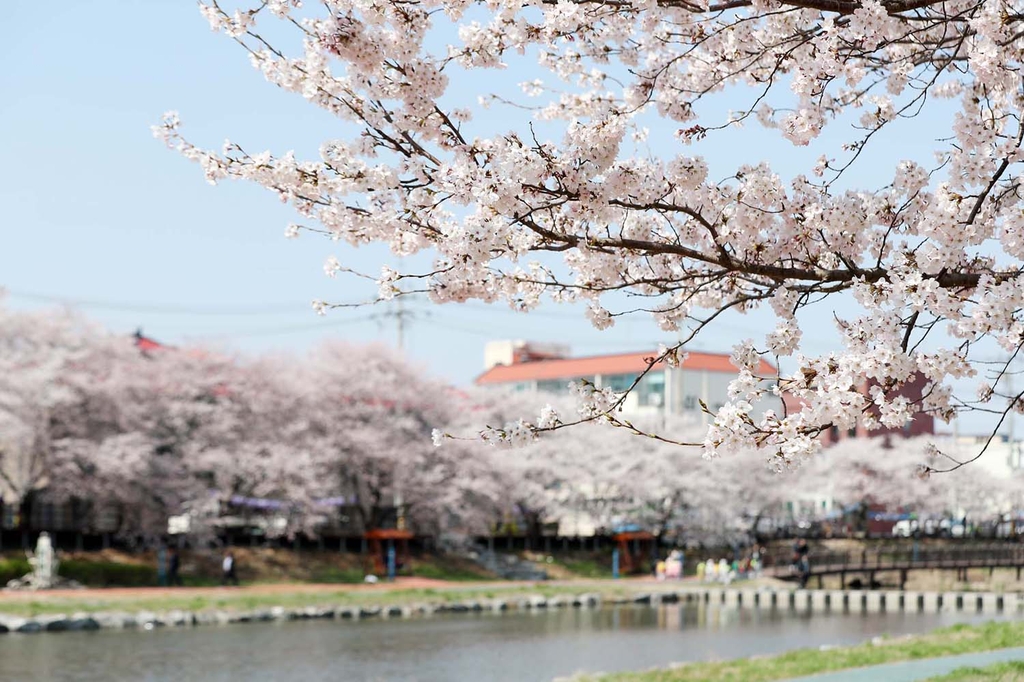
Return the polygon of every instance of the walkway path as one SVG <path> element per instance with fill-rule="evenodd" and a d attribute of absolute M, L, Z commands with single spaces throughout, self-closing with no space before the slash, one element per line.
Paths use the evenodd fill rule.
<path fill-rule="evenodd" d="M 914 682 L 936 676 L 942 675 L 962 667 L 981 667 L 1008 661 L 1024 660 L 1024 647 L 991 651 L 894 663 L 820 674 L 792 679 L 788 682 L 881 682 Z"/>

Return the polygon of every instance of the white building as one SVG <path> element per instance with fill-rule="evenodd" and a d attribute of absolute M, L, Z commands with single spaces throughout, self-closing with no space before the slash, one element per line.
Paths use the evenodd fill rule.
<path fill-rule="evenodd" d="M 956 450 L 959 456 L 969 458 L 974 456 L 984 448 L 985 452 L 969 466 L 981 468 L 996 478 L 1008 478 L 1021 469 L 1024 444 L 1019 440 L 1013 440 L 1007 435 L 998 435 L 985 447 L 989 437 L 988 435 L 953 435 L 952 439 L 956 446 Z"/>
<path fill-rule="evenodd" d="M 569 381 L 586 379 L 599 388 L 611 387 L 614 391 L 625 391 L 648 366 L 647 359 L 658 355 L 655 351 L 569 358 L 569 347 L 558 344 L 538 344 L 521 341 L 496 341 L 487 344 L 485 351 L 485 371 L 476 380 L 477 385 L 509 387 L 514 390 L 567 394 Z M 628 396 L 623 406 L 623 412 L 631 416 L 661 416 L 692 417 L 695 421 L 706 422 L 707 416 L 702 413 L 700 402 L 704 402 L 713 413 L 727 401 L 729 383 L 739 374 L 727 353 L 690 352 L 680 368 L 672 368 L 662 363 L 654 367 Z M 760 375 L 769 376 L 776 374 L 776 367 L 761 359 Z M 781 401 L 766 401 L 760 407 L 781 410 Z"/>

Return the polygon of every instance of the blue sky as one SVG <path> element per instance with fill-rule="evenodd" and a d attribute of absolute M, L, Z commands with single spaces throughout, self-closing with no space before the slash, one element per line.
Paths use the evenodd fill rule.
<path fill-rule="evenodd" d="M 373 294 L 373 288 L 351 278 L 327 279 L 322 272 L 323 261 L 334 252 L 346 263 L 373 272 L 389 257 L 382 248 L 350 250 L 312 237 L 286 241 L 282 233 L 295 214 L 259 187 L 233 183 L 207 186 L 198 168 L 164 148 L 148 130 L 167 109 L 179 110 L 190 138 L 217 149 L 225 137 L 256 147 L 313 155 L 321 141 L 340 132 L 337 120 L 263 81 L 232 42 L 211 32 L 193 3 L 181 0 L 115 1 L 48 4 L 21 2 L 9 7 L 0 30 L 2 62 L 18 66 L 0 71 L 0 158 L 0 281 L 13 307 L 39 307 L 66 300 L 113 330 L 127 332 L 141 326 L 147 334 L 172 343 L 205 341 L 247 352 L 275 349 L 300 350 L 327 337 L 394 343 L 396 327 L 387 307 L 336 312 L 319 319 L 310 308 L 311 299 L 358 300 Z M 409 355 L 439 375 L 467 383 L 482 369 L 483 344 L 490 338 L 519 338 L 568 342 L 580 354 L 651 348 L 668 337 L 645 319 L 622 322 L 604 333 L 593 330 L 576 309 L 555 306 L 524 317 L 498 305 L 435 306 L 411 302 L 412 317 L 406 337 Z M 747 331 L 744 319 L 737 319 L 704 338 L 694 347 L 726 351 Z"/>
<path fill-rule="evenodd" d="M 26 1 L 11 3 L 0 26 L 0 53 L 7 68 L 0 71 L 0 217 L 0 283 L 13 307 L 37 307 L 69 302 L 114 331 L 128 333 L 141 326 L 149 336 L 171 343 L 205 342 L 248 353 L 276 349 L 300 351 L 325 338 L 395 343 L 395 324 L 388 307 L 336 311 L 321 319 L 312 312 L 310 300 L 351 301 L 372 297 L 375 287 L 351 278 L 326 279 L 321 268 L 325 259 L 334 253 L 346 264 L 372 273 L 391 258 L 382 247 L 353 250 L 309 236 L 287 241 L 282 233 L 295 214 L 259 187 L 233 183 L 210 187 L 197 167 L 167 150 L 149 131 L 165 110 L 179 110 L 189 139 L 217 149 L 226 136 L 250 149 L 294 150 L 310 158 L 324 139 L 345 134 L 341 123 L 298 98 L 268 85 L 229 39 L 211 32 L 192 2 L 185 0 L 108 1 L 40 4 Z M 488 339 L 519 338 L 569 343 L 577 355 L 650 349 L 674 339 L 643 318 L 626 321 L 605 332 L 595 331 L 575 308 L 549 306 L 527 316 L 484 304 L 432 306 L 423 301 L 407 304 L 413 315 L 405 337 L 408 355 L 435 374 L 465 384 L 482 369 L 483 346 Z M 805 168 L 820 150 L 794 148 L 752 123 L 737 135 L 714 137 L 694 152 L 706 155 L 717 178 L 730 175 L 739 163 L 770 159 L 783 171 Z M 880 146 L 880 156 L 851 179 L 874 186 L 883 184 L 895 159 L 913 155 L 923 161 L 944 126 L 918 123 Z M 727 352 L 740 338 L 755 337 L 771 327 L 767 314 L 730 317 L 693 343 L 691 348 Z M 535 75 L 516 68 L 461 81 L 449 96 L 475 102 L 479 87 L 493 79 L 507 89 Z M 834 338 L 830 316 L 816 310 L 822 322 L 805 330 L 808 353 L 826 351 Z M 524 128 L 527 121 L 520 110 L 490 111 L 490 126 Z M 849 130 L 830 128 L 821 142 L 835 149 Z"/>

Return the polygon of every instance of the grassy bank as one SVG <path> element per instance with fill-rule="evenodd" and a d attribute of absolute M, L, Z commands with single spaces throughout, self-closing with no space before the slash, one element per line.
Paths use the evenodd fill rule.
<path fill-rule="evenodd" d="M 740 680 L 747 682 L 765 682 L 894 662 L 961 654 L 1019 646 L 1024 639 L 1024 622 L 994 622 L 978 626 L 960 625 L 942 629 L 921 636 L 884 640 L 879 644 L 868 643 L 852 647 L 835 648 L 826 650 L 810 649 L 793 651 L 776 656 L 752 658 L 721 662 L 705 662 L 684 665 L 676 668 L 579 678 L 604 682 L 720 682 Z M 974 677 L 940 678 L 944 682 L 998 678 Z"/>
<path fill-rule="evenodd" d="M 117 611 L 150 611 L 157 612 L 175 610 L 201 611 L 208 610 L 241 611 L 279 606 L 287 608 L 300 608 L 306 606 L 398 606 L 427 603 L 436 604 L 499 599 L 512 600 L 534 596 L 550 599 L 557 596 L 570 596 L 585 593 L 599 594 L 605 599 L 629 597 L 644 588 L 609 582 L 603 583 L 554 584 L 532 586 L 492 584 L 481 586 L 466 585 L 431 588 L 409 588 L 385 586 L 366 589 L 339 588 L 335 590 L 300 586 L 275 586 L 271 589 L 250 588 L 176 589 L 141 591 L 83 591 L 79 593 L 0 595 L 0 613 L 22 617 L 58 613 Z"/>
<path fill-rule="evenodd" d="M 233 548 L 241 582 L 249 584 L 290 583 L 318 583 L 354 584 L 363 582 L 364 576 L 372 569 L 368 556 L 355 553 L 297 551 L 275 548 Z M 114 550 L 60 553 L 59 575 L 90 587 L 137 587 L 156 586 L 158 582 L 156 553 L 152 551 L 132 553 Z M 413 558 L 408 566 L 403 568 L 402 574 L 448 581 L 492 581 L 495 576 L 467 559 L 452 555 L 437 554 Z M 220 583 L 221 552 L 216 551 L 182 551 L 180 577 L 186 587 L 216 586 Z M 9 551 L 0 556 L 0 588 L 12 579 L 25 575 L 32 569 L 23 552 Z"/>
<path fill-rule="evenodd" d="M 938 677 L 930 678 L 924 682 L 1019 682 L 1024 679 L 1024 661 L 1011 661 L 983 667 L 964 667 Z"/>

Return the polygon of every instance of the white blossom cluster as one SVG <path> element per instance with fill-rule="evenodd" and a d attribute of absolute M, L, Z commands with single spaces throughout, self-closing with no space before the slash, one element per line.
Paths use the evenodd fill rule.
<path fill-rule="evenodd" d="M 210 183 L 229 178 L 256 182 L 291 204 L 313 229 L 353 245 L 382 242 L 400 256 L 430 249 L 435 265 L 426 282 L 433 301 L 502 300 L 524 312 L 550 300 L 585 303 L 587 317 L 598 330 L 615 323 L 615 294 L 638 296 L 663 330 L 695 333 L 725 310 L 747 311 L 767 303 L 779 319 L 775 329 L 735 357 L 741 371 L 704 441 L 708 455 L 742 446 L 767 451 L 788 464 L 815 452 L 817 435 L 827 429 L 898 427 L 922 411 L 947 420 L 978 402 L 953 393 L 951 381 L 973 375 L 972 351 L 988 338 L 1012 354 L 1024 344 L 1024 206 L 1020 194 L 1023 15 L 1011 1 L 755 0 L 722 3 L 651 0 L 618 3 L 439 0 L 326 0 L 315 8 L 280 0 L 228 8 L 210 0 L 200 6 L 211 27 L 244 45 L 251 63 L 268 81 L 339 117 L 356 133 L 324 142 L 317 159 L 299 160 L 293 153 L 249 152 L 229 142 L 220 153 L 195 146 L 181 136 L 178 116 L 170 113 L 154 132 L 202 169 Z M 714 178 L 697 148 L 728 136 L 750 119 L 796 146 L 824 150 L 804 172 L 785 177 L 768 162 L 742 164 L 725 180 Z M 911 160 L 873 171 L 877 185 L 852 189 L 845 174 L 868 154 L 879 132 L 938 105 L 954 108 L 950 129 L 937 131 L 933 167 Z M 534 118 L 497 135 L 484 124 L 479 105 L 450 82 L 459 71 L 485 70 L 499 81 L 505 65 L 529 61 L 536 73 L 511 81 L 530 101 Z M 831 320 L 830 296 L 848 294 L 860 306 L 856 316 L 836 319 L 843 347 L 817 357 L 803 353 L 799 310 L 816 305 Z M 586 386 L 576 388 L 583 420 L 613 412 L 617 397 Z M 296 31 L 302 48 L 292 56 L 273 46 L 260 27 L 279 18 Z M 655 155 L 638 153 L 654 116 L 678 131 Z M 999 373 L 979 396 L 994 409 L 1020 409 Z M 749 95 L 749 105 L 718 122 L 709 103 L 725 91 Z M 786 412 L 753 418 L 752 404 L 770 392 L 789 395 Z M 484 435 L 495 442 L 527 442 L 538 425 L 516 424 Z M 792 358 L 797 369 L 783 376 L 765 374 L 758 361 L 763 355 Z M 393 297 L 404 274 L 385 269 L 379 279 L 381 299 Z M 666 363 L 678 362 L 683 343 L 659 354 Z M 334 258 L 323 269 L 332 277 L 344 269 Z M 924 377 L 916 395 L 902 390 Z M 821 134 L 830 125 L 844 142 Z"/>

